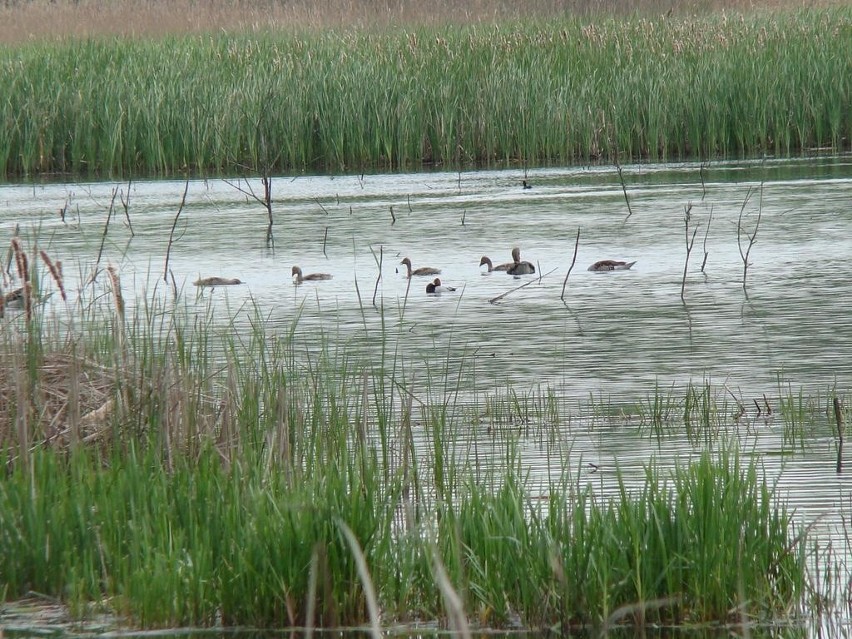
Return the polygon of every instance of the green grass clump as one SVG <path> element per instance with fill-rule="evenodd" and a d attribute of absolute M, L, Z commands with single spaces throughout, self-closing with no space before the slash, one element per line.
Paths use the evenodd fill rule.
<path fill-rule="evenodd" d="M 58 171 L 84 174 L 163 175 L 188 170 L 203 172 L 267 171 L 407 169 L 436 164 L 455 167 L 513 162 L 566 164 L 599 160 L 708 158 L 801 153 L 815 146 L 846 151 L 852 138 L 852 14 L 849 7 L 790 12 L 711 15 L 681 19 L 599 19 L 585 23 L 577 18 L 457 27 L 419 27 L 408 30 L 283 33 L 189 36 L 143 41 L 123 39 L 35 43 L 0 48 L 0 127 L 0 173 L 6 176 Z"/>
<path fill-rule="evenodd" d="M 0 485 L 0 573 L 8 600 L 35 591 L 63 601 L 82 616 L 94 603 L 145 627 L 226 625 L 336 627 L 369 624 L 368 583 L 376 594 L 384 623 L 451 618 L 495 627 L 518 622 L 530 628 L 634 624 L 785 619 L 806 607 L 810 594 L 805 561 L 808 545 L 753 463 L 743 464 L 735 451 L 724 448 L 665 473 L 650 463 L 643 482 L 606 499 L 592 493 L 566 461 L 559 476 L 542 486 L 528 486 L 518 450 L 519 428 L 498 429 L 490 434 L 493 458 L 485 472 L 465 452 L 469 412 L 452 405 L 457 393 L 450 364 L 432 367 L 416 427 L 401 355 L 367 361 L 343 346 L 336 350 L 300 337 L 295 325 L 284 335 L 269 330 L 258 315 L 249 331 L 218 330 L 212 318 L 175 300 L 142 302 L 128 312 L 115 272 L 104 283 L 112 292 L 84 310 L 69 307 L 62 323 L 46 321 L 39 310 L 3 318 L 0 455 L 6 477 Z M 537 403 L 509 389 L 506 399 L 514 412 L 524 402 L 530 421 L 551 419 L 556 398 Z M 452 612 L 450 590 L 457 595 L 461 611 Z"/>

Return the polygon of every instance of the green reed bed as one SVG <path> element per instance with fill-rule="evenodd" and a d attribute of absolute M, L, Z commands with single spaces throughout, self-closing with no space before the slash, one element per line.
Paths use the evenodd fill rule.
<path fill-rule="evenodd" d="M 208 172 L 401 169 L 433 164 L 456 167 L 521 162 L 528 164 L 649 159 L 662 160 L 804 153 L 815 147 L 848 151 L 852 132 L 852 9 L 843 7 L 790 12 L 713 15 L 689 18 L 561 20 L 457 27 L 396 29 L 385 32 L 339 31 L 174 37 L 155 40 L 104 39 L 0 47 L 0 127 L 0 172 L 6 176 L 61 171 L 89 174 L 172 174 L 185 170 Z"/>
<path fill-rule="evenodd" d="M 255 316 L 250 330 L 218 327 L 211 314 L 197 316 L 179 300 L 154 297 L 127 310 L 116 273 L 95 283 L 104 290 L 83 307 L 70 306 L 62 322 L 42 321 L 37 334 L 25 314 L 6 313 L 0 349 L 4 364 L 0 428 L 4 477 L 0 485 L 0 570 L 6 601 L 36 592 L 65 601 L 78 616 L 102 608 L 143 627 L 236 625 L 329 627 L 363 625 L 370 622 L 365 583 L 376 593 L 383 623 L 449 619 L 451 625 L 554 627 L 787 619 L 805 609 L 813 598 L 805 562 L 810 547 L 753 463 L 745 465 L 733 448 L 708 453 L 669 472 L 648 464 L 645 481 L 607 500 L 593 494 L 569 464 L 546 487 L 528 485 L 517 447 L 520 435 L 514 427 L 490 434 L 500 452 L 488 472 L 458 454 L 457 439 L 469 426 L 452 407 L 454 387 L 436 372 L 414 396 L 395 353 L 372 363 L 346 348 L 303 342 L 296 327 L 277 335 Z M 460 597 L 460 615 L 447 606 L 450 591 Z M 370 577 L 357 569 L 362 557 Z M 554 410 L 543 405 L 536 418 Z"/>

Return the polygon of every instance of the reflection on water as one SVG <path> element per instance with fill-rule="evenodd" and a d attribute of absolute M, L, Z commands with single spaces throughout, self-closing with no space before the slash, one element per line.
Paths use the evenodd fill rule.
<path fill-rule="evenodd" d="M 172 226 L 175 230 L 167 270 L 201 309 L 211 300 L 224 317 L 240 308 L 237 331 L 259 312 L 271 330 L 288 331 L 297 315 L 301 335 L 319 335 L 375 358 L 383 352 L 401 354 L 413 385 L 450 370 L 448 387 L 477 398 L 511 386 L 518 391 L 549 387 L 570 410 L 581 411 L 590 398 L 610 407 L 641 403 L 656 389 L 710 381 L 719 402 L 751 402 L 766 395 L 777 415 L 753 422 L 750 445 L 772 474 L 783 475 L 782 489 L 807 521 L 827 512 L 836 525 L 848 501 L 847 476 L 834 474 L 834 442 L 827 418 L 813 428 L 809 454 L 790 456 L 782 421 L 777 416 L 781 394 L 851 393 L 852 381 L 852 259 L 852 156 L 819 159 L 626 167 L 624 174 L 632 211 L 629 217 L 617 172 L 611 168 L 535 169 L 526 176 L 534 188 L 522 189 L 520 171 L 278 178 L 273 181 L 275 249 L 266 247 L 266 210 L 221 179 L 190 182 L 186 202 L 176 221 L 185 183 L 172 181 L 126 183 L 10 185 L 0 188 L 0 223 L 8 238 L 16 227 L 65 264 L 68 290 L 79 288 L 91 271 L 103 244 L 101 263 L 118 265 L 125 289 L 169 294 L 162 278 Z M 577 464 L 602 491 L 612 489 L 616 466 L 640 479 L 641 465 L 651 457 L 670 461 L 695 450 L 687 439 L 640 437 L 627 418 L 574 429 L 565 451 L 536 436 L 523 440 L 521 454 L 535 477 L 550 477 L 566 464 Z M 504 263 L 515 245 L 538 269 L 537 275 L 517 278 L 478 267 L 482 255 Z M 459 289 L 453 294 L 426 296 L 427 278 L 406 279 L 400 261 L 406 256 L 417 266 L 441 267 L 441 281 Z M 630 272 L 590 273 L 586 267 L 599 259 L 637 260 Z M 195 292 L 194 279 L 214 275 L 240 279 L 247 284 Z M 334 280 L 293 285 L 291 266 L 333 274 Z M 680 297 L 687 238 L 695 231 L 683 302 Z M 757 228 L 744 292 L 742 253 Z M 560 300 L 578 229 L 580 236 L 576 262 Z M 487 442 L 485 426 L 477 424 L 470 432 Z M 691 204 L 691 226 L 685 229 L 684 211 Z M 488 454 L 470 444 L 464 454 Z M 132 236 L 121 203 L 127 200 Z"/>

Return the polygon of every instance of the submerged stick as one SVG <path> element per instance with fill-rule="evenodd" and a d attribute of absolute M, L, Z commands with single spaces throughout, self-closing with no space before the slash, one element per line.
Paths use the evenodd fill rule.
<path fill-rule="evenodd" d="M 135 236 L 132 225 L 129 213 L 130 193 L 132 179 L 129 179 L 127 187 L 127 196 L 125 199 L 123 192 L 120 193 L 120 200 L 124 211 L 126 222 L 131 234 L 131 238 Z M 64 222 L 64 212 L 62 216 Z"/>
<path fill-rule="evenodd" d="M 164 282 L 168 283 L 169 268 L 168 267 L 171 248 L 173 244 L 175 230 L 180 216 L 185 205 L 189 184 L 189 179 L 187 178 L 184 191 L 182 197 L 178 210 L 174 218 L 169 237 L 165 259 L 164 268 Z"/>
<path fill-rule="evenodd" d="M 104 248 L 109 226 L 110 221 L 115 208 L 115 200 L 118 194 L 118 189 L 114 188 L 112 194 L 112 196 L 108 210 L 108 215 L 105 223 L 97 256 L 91 280 L 89 281 L 94 282 L 99 266 Z"/>
<path fill-rule="evenodd" d="M 709 233 L 709 229 L 712 222 L 713 214 L 713 208 L 711 205 L 710 213 L 705 231 L 705 234 L 703 244 L 704 255 L 701 267 L 701 272 L 704 273 L 706 264 L 709 254 L 706 247 Z"/>
<path fill-rule="evenodd" d="M 840 400 L 836 395 L 833 399 L 833 404 L 836 422 L 838 441 L 838 451 L 836 465 L 836 471 L 839 475 L 842 471 L 842 454 L 844 435 L 844 426 L 842 409 Z"/>
<path fill-rule="evenodd" d="M 563 282 L 561 297 L 561 299 L 564 303 L 564 297 L 568 279 L 576 261 L 580 236 L 580 228 L 578 227 L 575 243 L 573 258 L 567 273 Z"/>
<path fill-rule="evenodd" d="M 536 279 L 531 280 L 515 288 L 505 292 L 498 296 L 489 300 L 489 303 L 493 304 L 497 302 L 510 294 L 527 286 L 531 284 L 539 282 L 545 277 L 551 274 L 557 270 L 557 268 L 552 269 L 552 270 Z"/>
<path fill-rule="evenodd" d="M 625 221 L 632 215 L 632 210 L 626 188 L 626 185 L 623 176 L 623 172 L 620 164 L 616 159 L 616 166 L 624 197 L 628 210 L 628 214 Z"/>
<path fill-rule="evenodd" d="M 739 252 L 743 263 L 743 270 L 742 289 L 748 298 L 746 286 L 747 273 L 749 265 L 749 254 L 756 240 L 762 213 L 762 184 L 761 186 L 761 203 L 759 207 L 757 221 L 753 233 L 750 234 L 746 232 L 746 236 L 749 240 L 747 248 L 743 252 L 741 237 L 743 231 L 742 226 L 742 219 L 745 208 L 751 194 L 751 187 L 748 191 L 740 210 L 737 227 L 737 239 Z"/>
<path fill-rule="evenodd" d="M 376 281 L 372 301 L 373 308 L 377 308 L 376 303 L 376 299 L 378 288 L 382 278 L 383 249 L 383 245 L 380 245 L 379 257 L 377 261 L 378 265 L 378 273 Z M 375 258 L 375 252 L 374 255 Z"/>
<path fill-rule="evenodd" d="M 698 228 L 693 229 L 692 237 L 689 236 L 689 226 L 691 215 L 692 204 L 690 202 L 685 208 L 684 225 L 685 223 L 685 232 L 686 254 L 683 273 L 681 290 L 680 295 L 681 299 L 685 304 L 685 284 L 687 275 L 689 258 L 693 247 Z"/>

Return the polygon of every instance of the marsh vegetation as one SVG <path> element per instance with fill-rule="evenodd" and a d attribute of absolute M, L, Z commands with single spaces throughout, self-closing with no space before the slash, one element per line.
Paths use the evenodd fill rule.
<path fill-rule="evenodd" d="M 708 159 L 799 154 L 815 149 L 848 150 L 852 135 L 849 105 L 852 92 L 852 15 L 848 7 L 793 11 L 587 19 L 572 16 L 460 26 L 413 26 L 405 29 L 273 31 L 176 36 L 156 39 L 96 39 L 24 43 L 0 48 L 0 92 L 7 97 L 0 107 L 0 174 L 74 173 L 92 176 L 171 175 L 183 172 L 262 175 L 307 171 L 347 172 L 490 166 Z"/>

